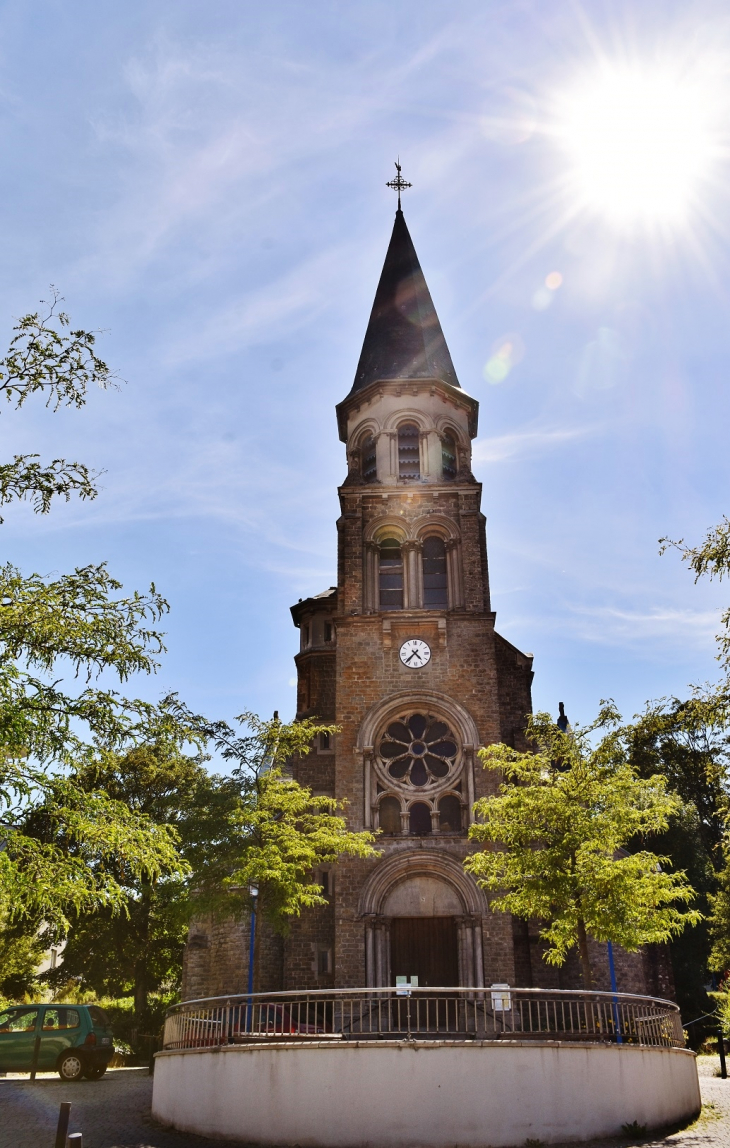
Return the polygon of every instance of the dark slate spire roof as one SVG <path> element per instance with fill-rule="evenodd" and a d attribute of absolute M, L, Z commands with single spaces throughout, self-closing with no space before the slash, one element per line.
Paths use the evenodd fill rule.
<path fill-rule="evenodd" d="M 377 290 L 351 393 L 358 391 L 377 379 L 436 378 L 458 388 L 459 384 L 442 329 L 400 207 L 396 213 L 394 227 Z"/>

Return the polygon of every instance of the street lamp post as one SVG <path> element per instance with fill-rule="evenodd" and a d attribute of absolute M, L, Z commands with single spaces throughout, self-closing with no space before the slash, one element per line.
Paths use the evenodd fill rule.
<path fill-rule="evenodd" d="M 249 961 L 248 970 L 248 997 L 246 1027 L 246 1031 L 251 1031 L 252 1007 L 252 1000 L 254 980 L 255 941 L 257 901 L 259 890 L 257 885 L 250 885 L 249 890 L 252 900 L 252 904 L 250 924 Z"/>
<path fill-rule="evenodd" d="M 612 942 L 609 940 L 607 944 L 608 959 L 611 987 L 612 993 L 617 994 L 617 983 L 615 971 L 614 958 Z M 617 1043 L 623 1043 L 618 1008 L 617 996 L 614 996 L 613 1003 L 613 1014 Z"/>

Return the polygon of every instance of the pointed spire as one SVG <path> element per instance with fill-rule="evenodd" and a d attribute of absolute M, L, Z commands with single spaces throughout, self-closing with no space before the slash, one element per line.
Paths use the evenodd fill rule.
<path fill-rule="evenodd" d="M 442 330 L 402 212 L 399 206 L 362 349 L 351 393 L 358 391 L 377 379 L 436 378 L 458 388 L 459 384 Z"/>

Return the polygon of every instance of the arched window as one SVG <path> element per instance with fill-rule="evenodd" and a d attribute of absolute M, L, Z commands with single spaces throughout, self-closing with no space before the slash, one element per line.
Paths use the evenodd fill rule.
<path fill-rule="evenodd" d="M 401 833 L 401 828 L 400 803 L 397 798 L 391 796 L 387 796 L 381 799 L 379 806 L 379 828 L 386 834 L 393 835 Z"/>
<path fill-rule="evenodd" d="M 443 539 L 437 536 L 427 536 L 423 543 L 423 601 L 424 607 L 438 608 L 448 608 L 448 583 L 445 545 Z"/>
<path fill-rule="evenodd" d="M 426 836 L 432 832 L 430 807 L 423 802 L 418 802 L 410 807 L 410 819 L 409 830 L 411 835 Z"/>
<path fill-rule="evenodd" d="M 361 474 L 363 483 L 371 483 L 377 481 L 376 448 L 375 439 L 370 435 L 363 443 L 361 447 Z"/>
<path fill-rule="evenodd" d="M 420 479 L 420 430 L 415 424 L 403 424 L 398 429 L 398 461 L 400 478 Z"/>
<path fill-rule="evenodd" d="M 457 450 L 454 435 L 447 431 L 442 438 L 442 472 L 444 480 L 451 480 L 456 477 L 457 469 Z"/>
<path fill-rule="evenodd" d="M 381 610 L 397 610 L 403 608 L 403 562 L 400 542 L 394 538 L 387 538 L 381 542 L 379 549 L 379 601 Z"/>
<path fill-rule="evenodd" d="M 446 795 L 439 801 L 440 825 L 441 832 L 454 833 L 460 833 L 462 828 L 461 823 L 461 803 L 457 797 L 453 795 Z"/>

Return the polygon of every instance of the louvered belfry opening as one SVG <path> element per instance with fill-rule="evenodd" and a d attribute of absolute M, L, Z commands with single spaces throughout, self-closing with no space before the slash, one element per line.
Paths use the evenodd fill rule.
<path fill-rule="evenodd" d="M 448 608 L 448 585 L 446 552 L 444 540 L 438 536 L 428 536 L 423 543 L 423 603 L 425 607 L 436 608 Z"/>
<path fill-rule="evenodd" d="M 366 439 L 361 448 L 361 465 L 362 481 L 365 483 L 371 483 L 377 481 L 376 448 L 375 439 L 371 436 Z"/>
<path fill-rule="evenodd" d="M 387 538 L 381 542 L 379 550 L 379 602 L 381 610 L 398 610 L 403 608 L 403 560 L 400 542 L 394 538 Z"/>
<path fill-rule="evenodd" d="M 411 423 L 401 424 L 398 430 L 398 455 L 399 477 L 407 479 L 420 479 L 420 432 L 418 426 Z"/>
<path fill-rule="evenodd" d="M 442 475 L 444 480 L 452 480 L 456 477 L 457 469 L 457 453 L 455 439 L 450 433 L 446 433 L 442 439 Z"/>

